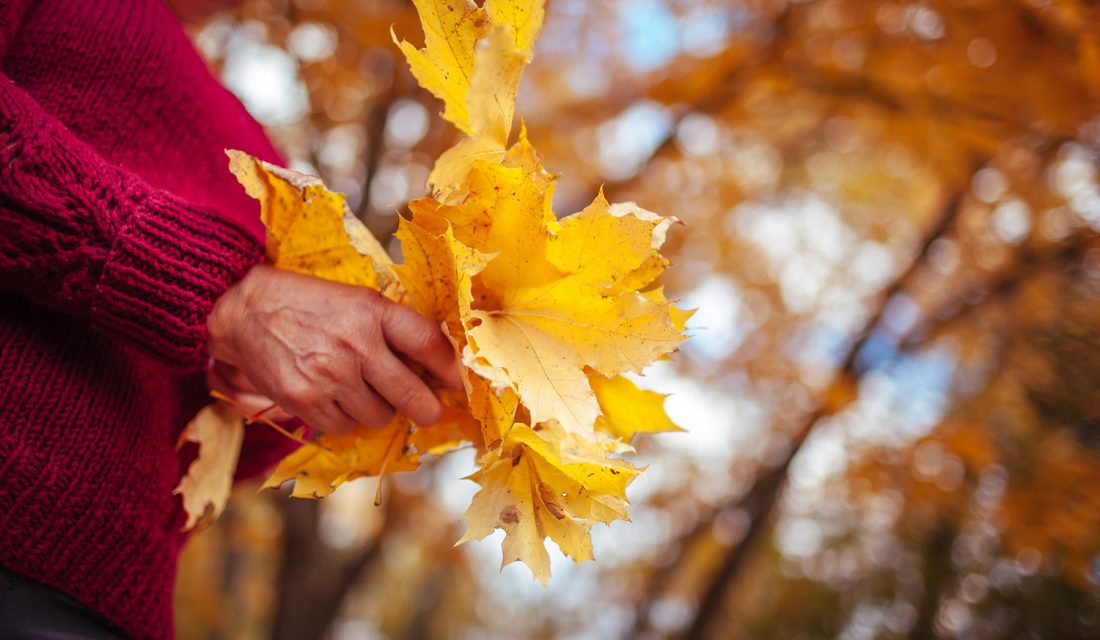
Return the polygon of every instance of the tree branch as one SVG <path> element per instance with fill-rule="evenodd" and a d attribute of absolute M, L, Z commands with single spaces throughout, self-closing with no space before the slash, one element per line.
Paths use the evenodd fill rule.
<path fill-rule="evenodd" d="M 899 339 L 900 350 L 909 351 L 915 348 L 932 334 L 941 334 L 971 319 L 973 314 L 983 307 L 977 303 L 1011 296 L 1027 278 L 1035 275 L 1038 267 L 1045 266 L 1062 267 L 1082 257 L 1087 249 L 1095 244 L 1100 235 L 1093 232 L 1083 231 L 1060 243 L 1022 252 L 1014 264 L 1003 270 L 995 278 L 965 289 L 923 317 L 926 318 Z"/>
<path fill-rule="evenodd" d="M 388 121 L 389 113 L 398 95 L 397 85 L 399 81 L 395 77 L 387 90 L 374 101 L 369 109 L 364 125 L 368 148 L 364 178 L 361 187 L 361 199 L 354 213 L 360 220 L 364 219 L 370 208 L 370 192 L 375 178 L 379 169 L 385 145 L 385 131 Z"/>
<path fill-rule="evenodd" d="M 908 267 L 881 294 L 876 309 L 852 342 L 830 385 L 815 410 L 809 414 L 795 430 L 786 457 L 779 465 L 768 470 L 759 477 L 745 496 L 726 508 L 740 510 L 749 516 L 749 527 L 741 541 L 730 550 L 704 590 L 694 620 L 685 635 L 690 640 L 701 639 L 722 608 L 729 587 L 736 579 L 749 553 L 759 540 L 775 510 L 779 495 L 785 485 L 790 465 L 821 418 L 836 412 L 838 408 L 830 399 L 845 393 L 860 373 L 858 366 L 859 355 L 881 323 L 889 301 L 906 288 L 913 275 L 925 261 L 933 243 L 951 228 L 958 216 L 963 198 L 961 191 L 949 198 L 940 216 L 926 233 L 922 246 Z"/>

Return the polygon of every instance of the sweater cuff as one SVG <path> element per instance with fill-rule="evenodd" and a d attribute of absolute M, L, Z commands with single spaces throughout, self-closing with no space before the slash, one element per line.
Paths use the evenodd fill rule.
<path fill-rule="evenodd" d="M 126 220 L 124 228 L 114 242 L 98 282 L 91 310 L 93 324 L 104 332 L 121 338 L 160 358 L 187 369 L 199 369 L 206 365 L 207 318 L 218 298 L 260 260 L 264 247 L 249 232 L 211 210 L 190 205 L 166 192 L 154 192 Z"/>

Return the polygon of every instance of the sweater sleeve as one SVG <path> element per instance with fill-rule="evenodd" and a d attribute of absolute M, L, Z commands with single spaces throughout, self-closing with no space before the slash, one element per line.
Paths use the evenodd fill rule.
<path fill-rule="evenodd" d="M 18 294 L 37 304 L 88 319 L 93 327 L 174 365 L 195 370 L 205 365 L 206 319 L 218 297 L 262 257 L 262 244 L 243 228 L 210 209 L 192 205 L 181 198 L 147 184 L 136 175 L 103 159 L 4 75 L 0 74 L 0 291 Z"/>

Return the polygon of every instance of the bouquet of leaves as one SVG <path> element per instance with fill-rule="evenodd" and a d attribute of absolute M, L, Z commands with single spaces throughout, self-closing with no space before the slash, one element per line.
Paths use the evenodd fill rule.
<path fill-rule="evenodd" d="M 498 528 L 505 530 L 503 565 L 520 559 L 543 584 L 550 576 L 546 536 L 577 562 L 592 558 L 590 527 L 628 517 L 625 490 L 641 470 L 622 458 L 635 432 L 676 430 L 663 409 L 664 396 L 640 389 L 623 373 L 637 373 L 679 347 L 689 314 L 674 307 L 653 283 L 669 264 L 659 251 L 672 220 L 630 204 L 610 204 L 601 194 L 582 212 L 558 220 L 550 207 L 556 179 L 543 168 L 523 128 L 511 142 L 516 93 L 544 19 L 543 0 L 488 0 L 480 7 L 471 0 L 414 0 L 425 32 L 425 47 L 398 42 L 418 82 L 444 102 L 443 116 L 466 135 L 439 158 L 429 179 L 431 196 L 408 203 L 412 219 L 401 219 L 397 235 L 405 263 L 395 266 L 384 249 L 348 208 L 342 195 L 328 191 L 319 180 L 265 163 L 241 152 L 229 151 L 231 169 L 249 194 L 260 201 L 268 235 L 268 261 L 276 266 L 348 284 L 371 287 L 439 322 L 465 364 L 464 390 L 438 390 L 447 411 L 439 424 L 422 428 L 399 414 L 387 427 L 303 440 L 303 432 L 288 434 L 303 444 L 280 463 L 264 486 L 276 487 L 293 480 L 293 496 L 321 498 L 351 479 L 417 469 L 422 458 L 471 445 L 478 450 L 477 470 L 468 478 L 482 486 L 465 515 L 468 529 L 460 542 L 483 538 Z M 242 422 L 225 404 L 215 403 L 194 420 L 183 437 L 201 442 L 200 455 L 179 487 L 190 515 L 189 527 L 223 509 L 240 445 Z"/>

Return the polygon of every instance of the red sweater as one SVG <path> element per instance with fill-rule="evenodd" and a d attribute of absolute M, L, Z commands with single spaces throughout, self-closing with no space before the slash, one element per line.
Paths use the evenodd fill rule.
<path fill-rule="evenodd" d="M 262 256 L 262 229 L 257 208 L 228 172 L 224 148 L 239 148 L 277 163 L 278 157 L 259 126 L 209 72 L 163 0 L 0 0 L 0 563 L 74 597 L 135 637 L 172 637 L 171 599 L 183 520 L 178 497 L 171 495 L 182 471 L 175 445 L 180 429 L 208 399 L 201 372 L 205 364 L 205 319 L 219 295 Z M 250 430 L 241 467 L 256 472 L 277 454 L 267 432 Z"/>

